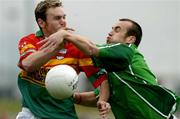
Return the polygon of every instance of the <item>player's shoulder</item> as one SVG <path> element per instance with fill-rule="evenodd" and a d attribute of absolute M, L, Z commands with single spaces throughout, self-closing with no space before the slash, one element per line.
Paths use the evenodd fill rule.
<path fill-rule="evenodd" d="M 34 39 L 36 37 L 34 33 L 30 33 L 32 34 L 29 34 L 25 36 L 24 36 L 20 39 Z"/>
<path fill-rule="evenodd" d="M 30 33 L 32 34 L 29 34 L 25 36 L 24 36 L 18 41 L 21 42 L 30 42 L 31 41 L 32 42 L 36 40 L 37 38 L 35 34 L 34 33 Z"/>

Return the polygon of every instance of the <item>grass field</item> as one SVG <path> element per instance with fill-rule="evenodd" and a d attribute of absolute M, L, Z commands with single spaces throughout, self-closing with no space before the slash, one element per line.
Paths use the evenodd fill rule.
<path fill-rule="evenodd" d="M 16 100 L 8 99 L 0 99 L 0 119 L 15 119 L 15 118 L 17 114 L 21 109 L 21 106 L 20 101 Z M 96 108 L 88 107 L 77 105 L 75 105 L 76 107 L 77 112 L 79 117 L 79 119 L 100 119 L 100 117 L 98 113 L 98 110 Z M 110 113 L 108 119 L 114 119 L 113 115 L 114 114 Z"/>
<path fill-rule="evenodd" d="M 0 99 L 0 119 L 15 119 L 15 118 L 17 114 L 21 109 L 21 105 L 19 100 L 5 99 Z M 79 119 L 100 119 L 100 117 L 98 113 L 98 110 L 96 108 L 88 107 L 78 105 L 74 105 L 76 106 L 76 109 Z M 115 119 L 112 113 L 113 112 L 111 112 L 108 117 L 108 119 Z M 180 112 L 179 110 L 176 114 L 176 116 L 180 119 Z"/>

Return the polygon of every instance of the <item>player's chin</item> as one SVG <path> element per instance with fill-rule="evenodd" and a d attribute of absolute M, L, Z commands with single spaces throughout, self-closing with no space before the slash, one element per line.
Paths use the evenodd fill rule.
<path fill-rule="evenodd" d="M 106 43 L 109 44 L 110 44 L 110 42 L 107 38 Z"/>

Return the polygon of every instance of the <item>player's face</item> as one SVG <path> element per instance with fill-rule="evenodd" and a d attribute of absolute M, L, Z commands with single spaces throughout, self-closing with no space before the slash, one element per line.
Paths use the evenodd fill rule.
<path fill-rule="evenodd" d="M 112 28 L 111 32 L 109 33 L 107 39 L 107 43 L 127 43 L 128 37 L 126 37 L 126 34 L 128 29 L 132 24 L 130 22 L 126 21 L 118 21 Z"/>
<path fill-rule="evenodd" d="M 49 8 L 46 13 L 46 20 L 44 28 L 46 30 L 47 34 L 51 35 L 52 34 L 56 32 L 60 29 L 66 27 L 66 21 L 65 17 L 66 19 L 66 13 L 65 15 L 64 11 L 62 7 L 56 7 L 54 8 Z"/>

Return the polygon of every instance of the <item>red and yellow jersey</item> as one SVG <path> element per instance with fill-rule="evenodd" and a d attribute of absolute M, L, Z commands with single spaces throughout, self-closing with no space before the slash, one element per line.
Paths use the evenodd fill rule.
<path fill-rule="evenodd" d="M 43 40 L 41 33 L 40 36 L 37 31 L 37 34 L 31 34 L 23 38 L 19 41 L 19 50 L 20 56 L 18 65 L 22 70 L 19 75 L 22 79 L 27 80 L 33 83 L 38 84 L 41 86 L 44 86 L 44 82 L 46 74 L 51 68 L 57 65 L 65 64 L 68 65 L 72 66 L 77 72 L 77 73 L 81 72 L 85 72 L 86 75 L 95 88 L 99 86 L 103 80 L 104 81 L 106 78 L 106 76 L 104 71 L 94 67 L 93 64 L 93 63 L 90 57 L 85 55 L 79 50 L 71 43 L 66 43 L 64 47 L 64 49 L 58 50 L 60 51 L 38 70 L 35 72 L 28 72 L 24 70 L 22 64 L 22 60 L 24 59 L 31 54 L 37 51 L 38 51 L 42 44 L 36 44 L 40 41 Z"/>

